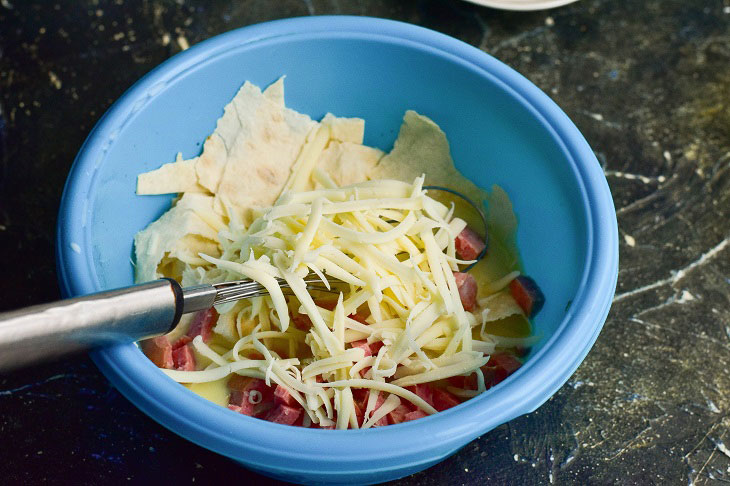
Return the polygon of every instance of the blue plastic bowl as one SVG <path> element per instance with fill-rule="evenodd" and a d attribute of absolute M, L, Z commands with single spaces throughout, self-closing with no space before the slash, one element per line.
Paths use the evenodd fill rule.
<path fill-rule="evenodd" d="M 400 22 L 358 17 L 310 17 L 271 22 L 243 28 L 209 39 L 166 61 L 130 88 L 100 120 L 82 147 L 68 177 L 59 215 L 57 249 L 60 285 L 66 297 L 132 284 L 132 236 L 169 208 L 170 196 L 135 196 L 135 177 L 172 159 L 179 149 L 187 157 L 197 155 L 223 108 L 246 79 L 262 87 L 286 74 L 286 104 L 317 119 L 329 111 L 342 116 L 362 116 L 366 121 L 366 143 L 388 150 L 394 141 L 405 109 L 415 109 L 436 121 L 447 134 L 457 166 L 476 183 L 487 188 L 496 183 L 507 189 L 519 219 L 518 241 L 526 271 L 541 284 L 548 301 L 536 320 L 536 333 L 543 337 L 523 367 L 508 379 L 478 397 L 445 412 L 415 422 L 364 431 L 313 430 L 285 426 L 245 417 L 205 400 L 164 376 L 132 343 L 93 352 L 94 361 L 113 384 L 140 409 L 173 432 L 262 473 L 298 483 L 374 483 L 404 476 L 434 465 L 492 428 L 536 409 L 562 386 L 588 353 L 605 321 L 615 288 L 618 263 L 617 225 L 612 199 L 601 168 L 584 138 L 564 113 L 545 94 L 512 69 L 479 50 L 445 35 Z"/>

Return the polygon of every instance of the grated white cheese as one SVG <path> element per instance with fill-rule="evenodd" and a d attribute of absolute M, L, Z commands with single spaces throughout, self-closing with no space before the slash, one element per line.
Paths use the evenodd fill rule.
<path fill-rule="evenodd" d="M 423 190 L 424 178 L 419 175 L 411 184 L 393 180 L 368 181 L 339 188 L 317 165 L 317 158 L 326 147 L 333 130 L 324 123 L 313 128 L 293 167 L 284 191 L 270 208 L 251 211 L 255 218 L 247 228 L 233 206 L 221 199 L 201 216 L 217 232 L 221 253 L 191 255 L 183 274 L 189 282 L 224 281 L 235 278 L 250 278 L 262 284 L 270 294 L 239 305 L 219 306 L 220 318 L 214 332 L 231 343 L 227 346 L 206 345 L 199 336 L 192 341 L 195 351 L 212 362 L 204 371 L 163 370 L 168 376 L 182 383 L 203 383 L 222 379 L 233 373 L 263 379 L 269 385 L 283 387 L 306 412 L 303 423 L 358 429 L 358 413 L 363 404 L 356 404 L 352 388 L 368 389 L 362 428 L 370 428 L 406 400 L 430 415 L 437 410 L 405 387 L 477 372 L 477 391 L 454 389 L 456 396 L 469 397 L 486 389 L 481 368 L 498 345 L 526 345 L 530 340 L 492 336 L 486 332 L 486 322 L 522 312 L 504 288 L 515 273 L 494 282 L 474 315 L 464 310 L 453 273 L 463 261 L 456 258 L 454 240 L 467 224 L 453 215 L 454 210 L 433 199 Z M 303 277 L 315 274 L 330 292 L 328 297 L 313 295 Z M 381 346 L 375 355 L 369 357 L 362 346 L 350 347 L 350 343 L 361 340 Z M 364 323 L 357 311 L 366 306 L 370 313 Z M 261 404 L 260 392 L 248 396 L 252 404 Z M 332 286 L 331 278 L 343 280 L 348 288 Z M 286 296 L 276 278 L 283 278 L 287 284 Z M 480 339 L 473 339 L 472 330 L 481 330 Z M 254 352 L 264 359 L 247 358 Z"/>

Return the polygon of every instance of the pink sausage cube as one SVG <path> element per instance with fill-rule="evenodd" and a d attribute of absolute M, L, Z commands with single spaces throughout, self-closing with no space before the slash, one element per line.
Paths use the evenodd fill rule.
<path fill-rule="evenodd" d="M 264 419 L 272 422 L 287 425 L 293 425 L 299 418 L 302 412 L 300 408 L 291 407 L 283 404 L 279 404 L 268 413 Z"/>
<path fill-rule="evenodd" d="M 283 404 L 292 407 L 298 406 L 298 402 L 294 398 L 288 391 L 287 389 L 279 385 L 277 385 L 274 391 L 274 402 L 277 404 Z"/>
<path fill-rule="evenodd" d="M 185 335 L 176 340 L 172 345 L 173 350 L 177 349 L 184 346 L 192 341 L 192 340 L 191 336 Z"/>
<path fill-rule="evenodd" d="M 351 347 L 354 348 L 358 348 L 363 349 L 365 358 L 373 355 L 372 351 L 369 344 L 368 345 L 367 340 L 358 340 L 360 341 L 355 341 L 351 343 Z"/>
<path fill-rule="evenodd" d="M 233 405 L 241 408 L 238 412 L 247 415 L 254 415 L 256 406 L 262 407 L 268 405 L 273 405 L 274 397 L 274 389 L 266 385 L 264 380 L 253 378 L 247 378 L 234 375 L 228 382 L 228 386 L 231 391 L 229 398 L 229 405 Z M 252 397 L 254 391 L 261 395 Z"/>
<path fill-rule="evenodd" d="M 232 391 L 230 395 L 229 400 L 228 408 L 244 415 L 250 416 L 254 416 L 254 411 L 255 405 L 249 401 L 249 397 L 248 393 L 240 391 Z"/>
<path fill-rule="evenodd" d="M 406 387 L 406 389 L 416 394 L 427 403 L 433 407 L 433 394 L 432 389 L 429 385 L 425 384 L 419 384 L 415 385 Z"/>
<path fill-rule="evenodd" d="M 174 365 L 171 342 L 164 336 L 159 336 L 154 338 L 148 339 L 141 342 L 140 346 L 144 354 L 158 367 L 168 369 L 172 369 Z"/>
<path fill-rule="evenodd" d="M 527 276 L 522 275 L 514 279 L 509 285 L 510 291 L 514 299 L 523 310 L 527 317 L 534 317 L 541 309 L 545 303 L 545 299 L 544 295 L 539 287 L 533 279 Z"/>
<path fill-rule="evenodd" d="M 478 234 L 468 227 L 465 227 L 455 239 L 455 248 L 459 257 L 464 260 L 475 260 L 486 247 L 486 243 Z"/>
<path fill-rule="evenodd" d="M 171 351 L 174 364 L 174 368 L 177 370 L 188 371 L 194 371 L 196 367 L 196 362 L 195 357 L 190 345 L 185 345 Z"/>
<path fill-rule="evenodd" d="M 462 272 L 454 272 L 454 276 L 463 308 L 467 311 L 472 311 L 476 306 L 477 293 L 478 289 L 475 278 L 470 274 Z"/>
<path fill-rule="evenodd" d="M 403 421 L 405 422 L 418 419 L 427 416 L 427 414 L 418 408 L 417 410 L 407 413 L 404 417 Z"/>
<path fill-rule="evenodd" d="M 194 317 L 187 335 L 192 338 L 201 335 L 204 343 L 209 341 L 213 326 L 214 326 L 218 318 L 218 314 L 214 308 L 210 308 L 210 309 L 196 313 Z"/>
<path fill-rule="evenodd" d="M 388 414 L 388 419 L 390 424 L 396 424 L 401 423 L 405 420 L 405 416 L 412 411 L 409 407 L 402 403 Z"/>
<path fill-rule="evenodd" d="M 362 400 L 358 401 L 357 397 L 355 402 L 356 412 L 360 426 L 364 423 L 364 413 L 367 407 L 367 403 L 369 399 L 369 390 L 365 389 L 365 393 L 362 396 Z M 383 392 L 380 392 L 376 401 L 376 403 L 371 413 L 371 415 L 377 410 L 378 410 L 385 400 Z M 383 426 L 388 425 L 388 419 L 386 415 L 373 424 L 374 427 Z"/>
<path fill-rule="evenodd" d="M 434 387 L 432 391 L 433 395 L 434 407 L 439 412 L 455 406 L 459 404 L 460 402 L 457 397 L 447 391 Z"/>

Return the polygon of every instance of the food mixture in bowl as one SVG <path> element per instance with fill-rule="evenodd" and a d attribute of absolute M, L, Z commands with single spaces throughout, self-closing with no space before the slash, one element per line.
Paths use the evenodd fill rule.
<path fill-rule="evenodd" d="M 202 396 L 239 413 L 282 424 L 337 429 L 377 427 L 412 420 L 453 407 L 499 383 L 519 368 L 531 342 L 529 318 L 539 311 L 545 299 L 534 281 L 520 273 L 515 237 L 516 220 L 506 193 L 495 185 L 488 194 L 455 170 L 445 135 L 433 121 L 413 111 L 406 112 L 397 140 L 389 153 L 363 145 L 364 120 L 326 115 L 319 123 L 284 106 L 283 78 L 263 91 L 247 82 L 227 106 L 199 156 L 169 164 L 138 177 L 137 194 L 179 193 L 170 210 L 135 236 L 136 280 L 142 282 L 172 276 L 184 286 L 241 279 L 254 279 L 267 289 L 268 295 L 221 305 L 193 316 L 168 335 L 141 342 L 142 351 L 170 377 Z M 425 188 L 431 185 L 448 187 L 479 203 L 487 201 L 487 224 L 460 199 L 444 200 L 444 192 Z"/>

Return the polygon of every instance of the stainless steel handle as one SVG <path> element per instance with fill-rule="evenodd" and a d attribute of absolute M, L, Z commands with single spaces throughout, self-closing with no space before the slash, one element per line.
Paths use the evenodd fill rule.
<path fill-rule="evenodd" d="M 7 371 L 94 347 L 124 342 L 130 342 L 166 333 L 176 326 L 183 311 L 183 295 L 181 287 L 173 280 L 164 279 L 158 281 L 27 308 L 0 314 L 0 371 Z"/>

